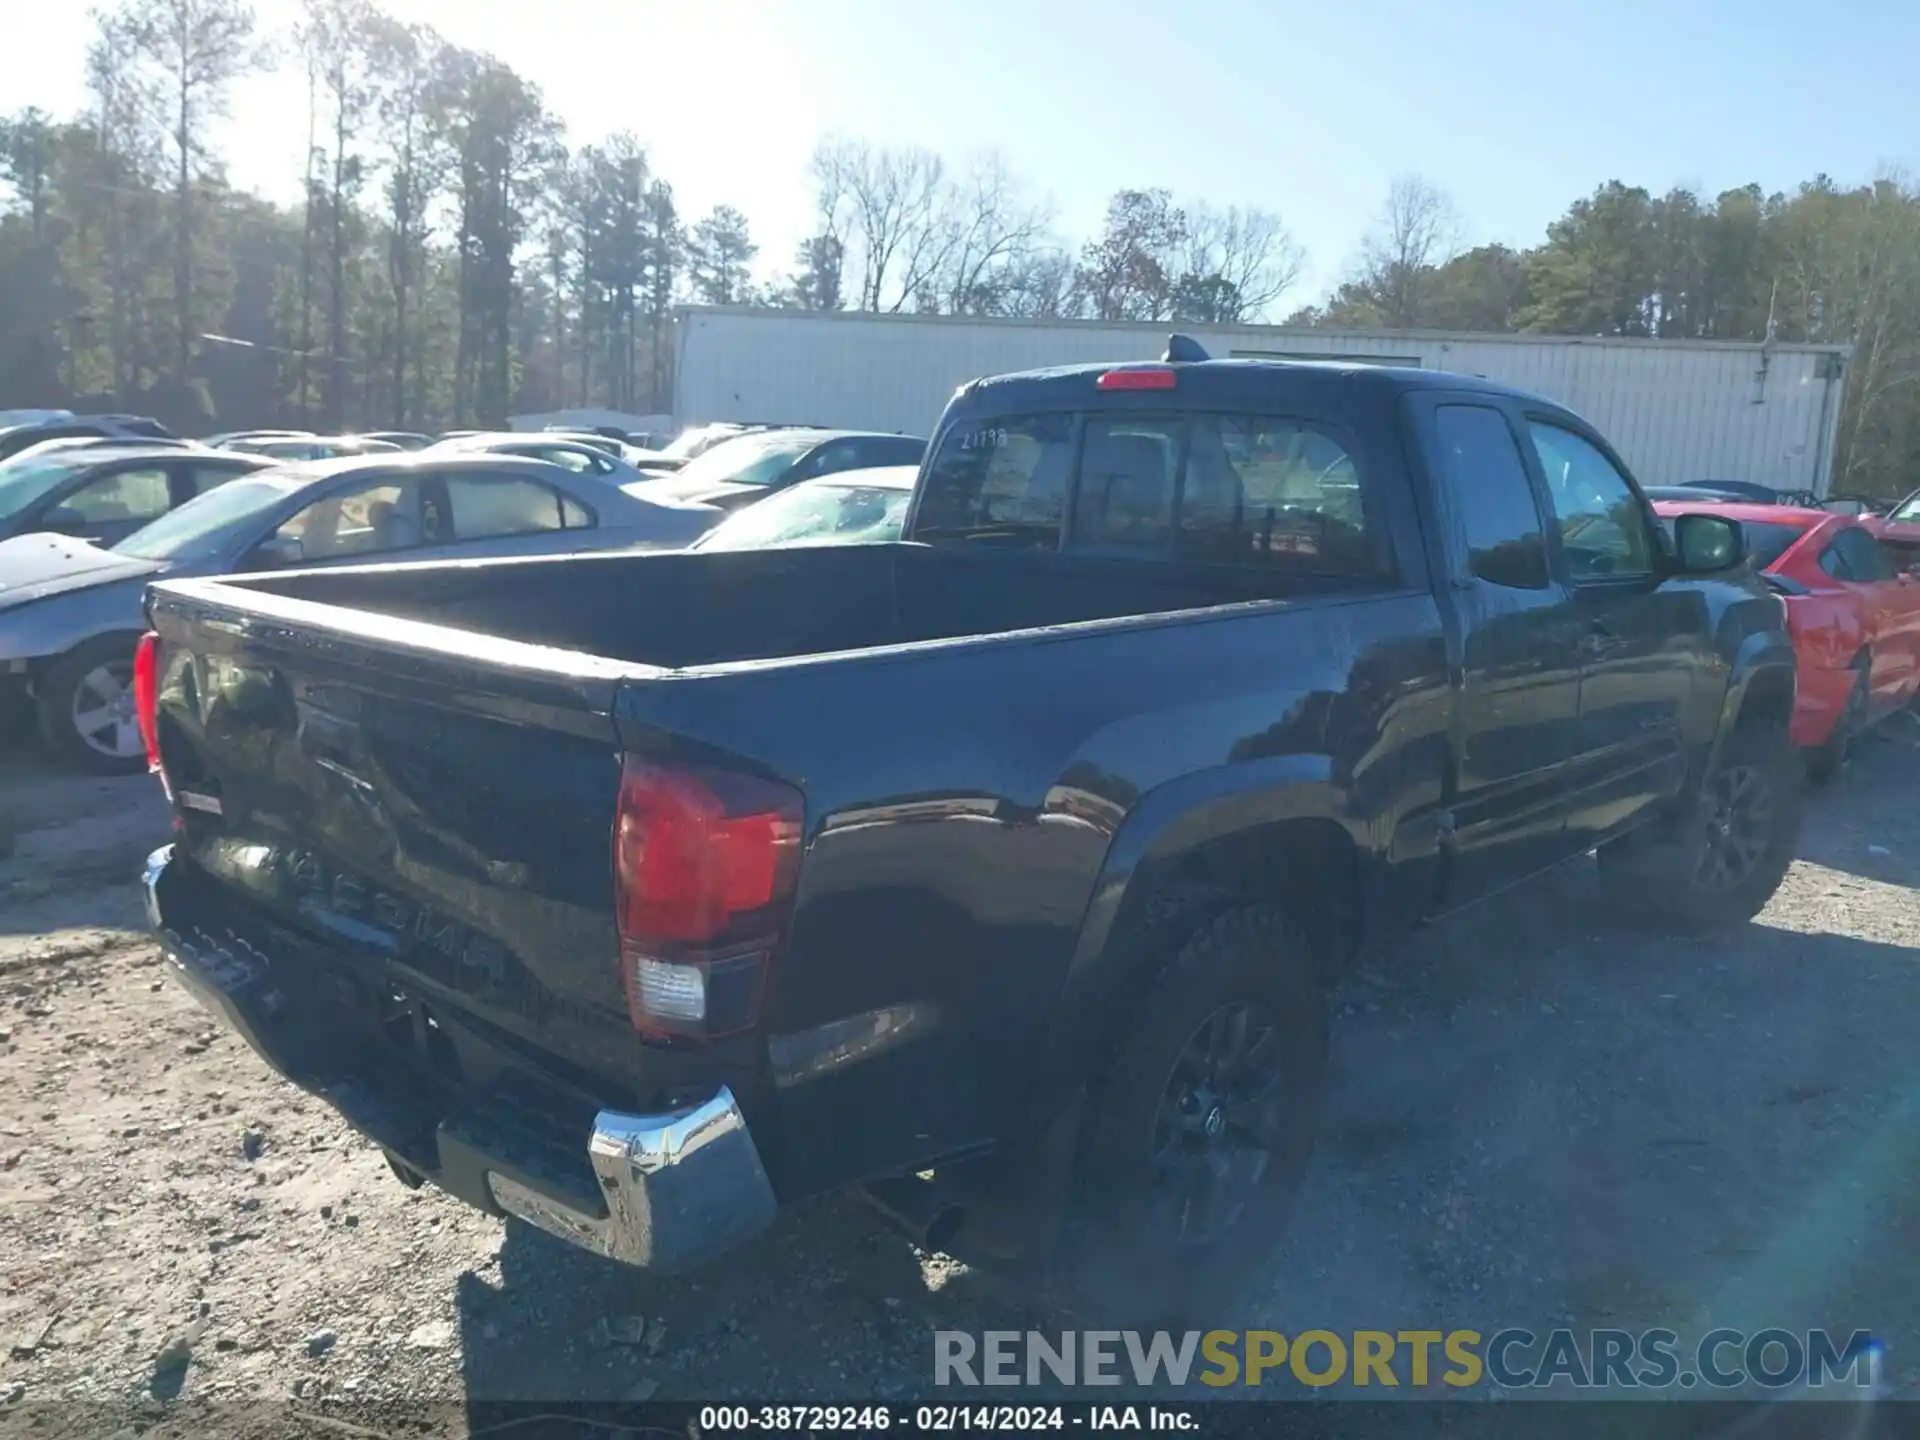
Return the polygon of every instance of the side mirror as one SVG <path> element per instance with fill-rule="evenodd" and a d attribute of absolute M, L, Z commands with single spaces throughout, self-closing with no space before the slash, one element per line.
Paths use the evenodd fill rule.
<path fill-rule="evenodd" d="M 282 568 L 300 564 L 305 557 L 302 542 L 295 537 L 275 535 L 268 538 L 255 547 L 251 557 L 254 564 L 262 568 Z"/>
<path fill-rule="evenodd" d="M 1674 523 L 1674 550 L 1676 571 L 1682 574 L 1711 574 L 1734 568 L 1747 557 L 1743 531 L 1738 522 L 1716 515 L 1695 513 L 1676 516 Z"/>

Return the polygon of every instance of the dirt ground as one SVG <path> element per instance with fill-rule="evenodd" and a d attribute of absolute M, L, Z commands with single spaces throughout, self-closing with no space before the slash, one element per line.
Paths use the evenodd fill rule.
<path fill-rule="evenodd" d="M 431 1191 L 408 1192 L 330 1110 L 286 1085 L 172 984 L 140 930 L 139 860 L 166 836 L 164 807 L 151 780 L 88 781 L 0 755 L 0 1430 L 36 1408 L 96 1433 L 191 1434 L 251 1403 L 273 1416 L 261 1433 L 286 1433 L 300 1414 L 357 1415 L 372 1434 L 384 1399 L 446 1401 L 449 1434 L 494 1399 L 908 1396 L 930 1388 L 933 1328 L 1000 1329 L 1025 1323 L 1002 1294 L 942 1257 L 921 1256 L 857 1203 L 837 1203 L 788 1218 L 772 1235 L 697 1278 L 670 1282 L 616 1272 L 545 1240 L 527 1240 Z M 1678 942 L 1625 929 L 1602 916 L 1584 870 L 1430 932 L 1358 974 L 1339 996 L 1328 1120 L 1289 1242 L 1220 1324 L 1280 1329 L 1647 1326 L 1872 1330 L 1886 1345 L 1893 1384 L 1920 1382 L 1920 1298 L 1909 1263 L 1920 1240 L 1920 1060 L 1920 725 L 1901 721 L 1812 803 L 1799 864 L 1759 922 L 1708 942 Z"/>

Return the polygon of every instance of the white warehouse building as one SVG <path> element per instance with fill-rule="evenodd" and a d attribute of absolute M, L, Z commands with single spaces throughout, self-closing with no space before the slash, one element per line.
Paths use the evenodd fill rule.
<path fill-rule="evenodd" d="M 1606 435 L 1645 485 L 1722 478 L 1827 494 L 1846 368 L 1846 347 L 1460 333 L 1182 326 L 1214 356 L 1354 361 L 1460 372 L 1515 386 L 1568 405 Z M 955 388 L 980 376 L 1062 364 L 1157 359 L 1172 327 L 1167 324 L 1011 320 L 690 306 L 676 312 L 675 419 L 683 425 L 725 420 L 806 424 L 929 435 Z"/>

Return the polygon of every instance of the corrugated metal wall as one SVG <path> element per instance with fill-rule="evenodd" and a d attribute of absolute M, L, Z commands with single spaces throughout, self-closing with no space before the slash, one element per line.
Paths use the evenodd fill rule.
<path fill-rule="evenodd" d="M 1823 348 L 1778 346 L 1766 357 L 1759 346 L 1380 332 L 1186 328 L 1215 355 L 1362 359 L 1474 374 L 1542 394 L 1576 410 L 1608 436 L 1645 484 L 1677 483 L 1688 479 L 1743 479 L 1786 489 L 1824 489 L 1842 382 Z M 1164 345 L 1167 326 L 844 315 L 690 307 L 680 313 L 675 416 L 684 423 L 721 420 L 809 423 L 927 434 L 956 387 L 978 376 L 1058 364 L 1154 358 Z"/>

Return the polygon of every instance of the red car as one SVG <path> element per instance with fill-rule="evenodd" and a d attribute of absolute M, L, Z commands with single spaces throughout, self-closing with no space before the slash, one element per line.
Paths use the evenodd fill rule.
<path fill-rule="evenodd" d="M 1861 523 L 1871 531 L 1893 552 L 1896 563 L 1902 569 L 1911 571 L 1920 568 L 1920 491 L 1916 491 L 1891 507 L 1884 516 L 1862 517 Z"/>
<path fill-rule="evenodd" d="M 1821 510 L 1756 505 L 1656 502 L 1654 508 L 1663 518 L 1699 510 L 1742 522 L 1752 565 L 1782 594 L 1796 651 L 1796 701 L 1791 730 L 1795 743 L 1805 748 L 1810 774 L 1825 779 L 1842 765 L 1854 740 L 1868 724 L 1909 705 L 1920 690 L 1920 582 L 1898 544 L 1883 544 L 1871 523 Z"/>

